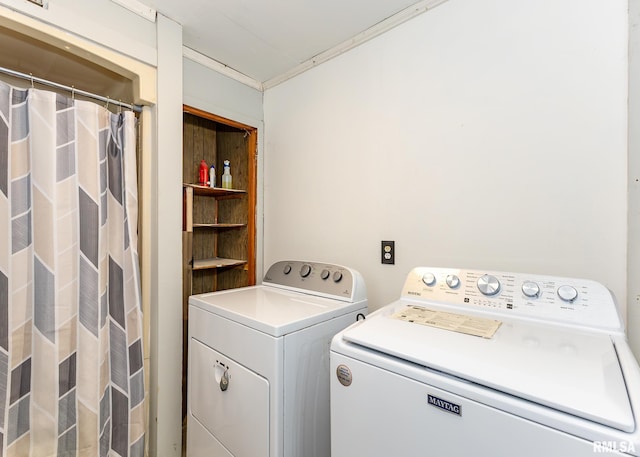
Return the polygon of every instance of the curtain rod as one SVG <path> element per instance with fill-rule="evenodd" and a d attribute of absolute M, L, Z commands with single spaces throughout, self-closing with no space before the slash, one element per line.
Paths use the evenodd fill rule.
<path fill-rule="evenodd" d="M 36 77 L 31 74 L 23 73 L 2 67 L 0 67 L 0 73 L 2 73 L 34 82 L 53 87 L 69 92 L 91 98 L 111 104 L 112 104 L 126 108 L 138 113 L 142 111 L 142 107 L 139 105 L 131 104 L 112 99 L 68 86 L 51 81 Z"/>

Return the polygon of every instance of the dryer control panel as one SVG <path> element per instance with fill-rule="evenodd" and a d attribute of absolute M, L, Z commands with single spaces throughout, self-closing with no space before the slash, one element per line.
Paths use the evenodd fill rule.
<path fill-rule="evenodd" d="M 561 322 L 583 327 L 623 331 L 623 326 L 612 294 L 604 285 L 591 280 L 518 273 L 430 267 L 417 267 L 410 272 L 403 287 L 402 298 L 422 302 L 426 306 L 431 303 L 504 316 L 527 318 L 536 320 Z"/>
<path fill-rule="evenodd" d="M 364 280 L 358 272 L 350 268 L 333 264 L 305 261 L 280 261 L 273 264 L 268 270 L 263 280 L 263 284 L 312 294 L 345 301 L 356 302 L 366 299 L 366 289 Z"/>

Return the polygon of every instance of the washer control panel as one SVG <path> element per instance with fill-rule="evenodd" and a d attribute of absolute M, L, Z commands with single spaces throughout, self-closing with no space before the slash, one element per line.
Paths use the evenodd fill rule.
<path fill-rule="evenodd" d="M 413 268 L 406 279 L 401 298 L 422 301 L 426 307 L 429 302 L 501 315 L 567 323 L 593 328 L 622 330 L 622 324 L 613 295 L 604 285 L 591 280 L 529 274 L 474 270 L 426 267 Z"/>
<path fill-rule="evenodd" d="M 339 265 L 305 261 L 279 261 L 272 265 L 268 270 L 263 279 L 263 284 L 305 292 L 320 296 L 349 301 L 358 301 L 366 298 L 366 289 L 361 275 L 353 269 Z"/>

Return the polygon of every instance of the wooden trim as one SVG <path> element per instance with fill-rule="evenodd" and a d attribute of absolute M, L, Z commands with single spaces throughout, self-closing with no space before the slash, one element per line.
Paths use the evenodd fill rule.
<path fill-rule="evenodd" d="M 183 105 L 183 112 L 187 113 L 203 118 L 207 119 L 230 126 L 236 128 L 249 131 L 257 128 L 220 116 L 207 112 L 197 108 L 186 105 Z"/>
<path fill-rule="evenodd" d="M 257 145 L 257 129 L 250 129 L 247 145 L 248 150 L 250 175 L 249 180 L 248 198 L 249 202 L 248 209 L 248 247 L 248 281 L 249 285 L 256 285 L 256 234 L 257 216 L 256 212 L 257 198 L 257 158 L 258 152 Z"/>
<path fill-rule="evenodd" d="M 184 207 L 184 219 L 183 230 L 187 232 L 193 232 L 193 187 L 185 187 L 183 209 Z"/>

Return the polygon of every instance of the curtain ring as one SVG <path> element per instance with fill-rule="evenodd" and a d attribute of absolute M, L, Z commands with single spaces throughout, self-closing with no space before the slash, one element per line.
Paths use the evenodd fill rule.
<path fill-rule="evenodd" d="M 31 81 L 31 87 L 34 88 L 34 78 L 32 73 L 30 73 Z"/>
<path fill-rule="evenodd" d="M 122 102 L 119 98 L 118 113 L 118 114 L 122 114 Z"/>
<path fill-rule="evenodd" d="M 75 88 L 72 84 L 71 89 L 71 96 L 72 100 L 76 101 L 75 100 Z"/>
<path fill-rule="evenodd" d="M 110 99 L 108 95 L 107 97 L 107 101 L 106 102 L 105 109 L 107 109 L 108 111 Z"/>

